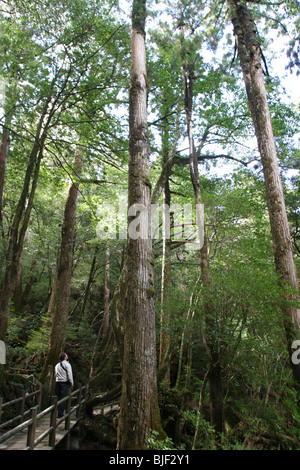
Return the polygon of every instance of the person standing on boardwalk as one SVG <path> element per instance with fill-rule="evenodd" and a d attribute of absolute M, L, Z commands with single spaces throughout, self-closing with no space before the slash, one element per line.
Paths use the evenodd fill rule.
<path fill-rule="evenodd" d="M 71 364 L 68 361 L 68 357 L 66 353 L 62 352 L 59 357 L 60 362 L 56 364 L 55 369 L 55 378 L 56 382 L 55 391 L 55 395 L 57 395 L 59 401 L 63 399 L 66 396 L 68 387 L 69 386 L 73 387 L 74 384 Z M 64 413 L 65 406 L 65 402 L 60 404 L 58 408 L 58 418 L 62 417 Z"/>

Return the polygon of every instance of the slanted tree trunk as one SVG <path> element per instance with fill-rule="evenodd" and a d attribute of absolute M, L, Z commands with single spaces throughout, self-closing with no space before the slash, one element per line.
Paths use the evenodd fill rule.
<path fill-rule="evenodd" d="M 32 151 L 29 158 L 22 190 L 16 209 L 10 230 L 10 235 L 6 259 L 6 267 L 4 279 L 0 295 L 0 340 L 5 341 L 7 330 L 9 303 L 14 290 L 23 248 L 24 241 L 29 221 L 39 174 L 40 165 L 41 161 L 48 128 L 51 118 L 49 117 L 42 133 L 43 125 L 47 112 L 51 97 L 49 97 L 45 104 L 44 109 L 39 122 Z M 30 184 L 32 178 L 32 184 L 30 190 Z"/>
<path fill-rule="evenodd" d="M 274 255 L 275 265 L 279 278 L 280 285 L 283 293 L 281 306 L 287 342 L 287 347 L 294 378 L 300 385 L 300 364 L 292 363 L 292 342 L 300 336 L 299 282 L 293 255 L 293 248 L 289 228 L 284 197 L 270 115 L 262 67 L 261 50 L 255 27 L 245 1 L 228 0 L 237 46 L 238 54 L 243 74 L 248 101 L 253 121 L 264 173 L 267 200 Z"/>
<path fill-rule="evenodd" d="M 129 139 L 129 165 L 128 198 L 129 212 L 135 207 L 140 211 L 144 208 L 139 228 L 140 232 L 135 234 L 131 232 L 132 224 L 137 215 L 128 213 L 128 230 L 126 269 L 125 275 L 126 285 L 124 316 L 125 325 L 124 340 L 124 355 L 122 365 L 122 391 L 118 432 L 118 449 L 146 449 L 146 439 L 151 430 L 161 431 L 158 403 L 156 371 L 156 342 L 155 319 L 154 287 L 151 230 L 150 215 L 150 182 L 148 128 L 147 123 L 147 79 L 145 37 L 146 0 L 134 0 L 132 10 L 132 62 L 129 113 L 130 134 Z"/>
<path fill-rule="evenodd" d="M 11 113 L 6 115 L 5 119 L 5 123 L 3 127 L 0 150 L 0 228 L 2 225 L 3 215 L 2 210 L 2 206 L 4 186 L 6 169 L 6 163 L 8 151 L 9 143 L 9 127 L 12 119 Z"/>
<path fill-rule="evenodd" d="M 48 308 L 47 315 L 49 321 L 52 325 L 47 356 L 40 377 L 43 381 L 48 373 L 48 366 L 54 366 L 58 361 L 59 354 L 65 349 L 66 331 L 69 308 L 69 298 L 72 273 L 73 251 L 74 234 L 76 214 L 77 199 L 79 186 L 78 177 L 81 168 L 82 154 L 82 149 L 79 147 L 76 151 L 73 176 L 74 180 L 69 189 L 68 196 L 66 202 L 62 230 L 61 245 L 56 272 Z"/>
<path fill-rule="evenodd" d="M 12 73 L 10 78 L 11 83 L 6 87 L 5 98 L 5 104 L 4 106 L 5 116 L 2 134 L 0 150 L 0 229 L 2 228 L 3 218 L 3 197 L 5 180 L 6 168 L 10 137 L 10 128 L 13 117 L 16 101 L 16 97 L 17 83 L 14 77 L 15 73 Z M 1 237 L 1 231 L 0 234 Z"/>

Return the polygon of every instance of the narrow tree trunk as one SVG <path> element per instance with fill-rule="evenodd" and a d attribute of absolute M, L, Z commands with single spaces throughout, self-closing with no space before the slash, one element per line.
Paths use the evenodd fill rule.
<path fill-rule="evenodd" d="M 115 289 L 112 300 L 111 304 L 110 313 L 110 317 L 111 325 L 113 329 L 115 339 L 118 351 L 121 364 L 122 365 L 124 354 L 124 334 L 125 312 L 125 308 L 124 301 L 126 294 L 127 283 L 126 276 L 126 264 L 122 269 L 119 279 L 118 284 Z"/>
<path fill-rule="evenodd" d="M 28 300 L 31 290 L 32 286 L 36 279 L 35 270 L 37 263 L 37 258 L 34 258 L 31 264 L 30 269 L 30 273 L 29 277 L 26 282 L 25 288 L 22 292 L 21 307 L 21 313 L 22 313 L 27 304 Z"/>
<path fill-rule="evenodd" d="M 23 248 L 24 241 L 29 221 L 39 174 L 40 165 L 43 153 L 43 149 L 46 137 L 49 118 L 41 136 L 42 128 L 50 100 L 50 96 L 45 105 L 42 115 L 40 119 L 35 138 L 35 142 L 29 158 L 22 190 L 14 216 L 10 230 L 10 235 L 6 260 L 6 267 L 4 279 L 0 295 L 0 340 L 5 341 L 7 330 L 8 315 L 10 299 L 14 290 Z M 29 196 L 28 196 L 31 178 L 32 176 L 32 184 Z"/>
<path fill-rule="evenodd" d="M 122 392 L 118 433 L 118 449 L 144 449 L 146 445 L 146 439 L 151 430 L 160 430 L 160 420 L 158 404 L 156 373 L 156 342 L 155 319 L 154 288 L 151 231 L 150 216 L 150 187 L 149 150 L 147 120 L 147 74 L 146 65 L 145 34 L 146 0 L 134 0 L 132 10 L 132 61 L 129 116 L 130 133 L 129 140 L 129 166 L 128 199 L 129 210 L 135 207 L 140 210 L 144 207 L 143 216 L 140 226 L 140 237 L 133 236 L 130 226 L 135 216 L 128 215 L 128 223 L 129 227 L 127 244 L 126 272 L 125 317 L 124 352 L 122 372 Z"/>
<path fill-rule="evenodd" d="M 8 151 L 9 143 L 9 128 L 11 121 L 11 114 L 7 114 L 5 119 L 5 123 L 3 127 L 3 131 L 1 140 L 0 155 L 0 228 L 2 225 L 3 218 L 2 207 L 3 195 L 5 178 L 6 168 L 6 163 Z"/>
<path fill-rule="evenodd" d="M 105 272 L 104 293 L 104 304 L 103 323 L 103 327 L 102 331 L 103 339 L 107 339 L 109 326 L 109 308 L 110 286 L 110 281 L 109 277 L 110 271 L 110 250 L 109 243 L 108 240 L 106 244 L 105 261 Z"/>
<path fill-rule="evenodd" d="M 189 159 L 191 180 L 194 192 L 194 196 L 196 208 L 202 204 L 202 200 L 199 177 L 198 162 L 197 154 L 194 141 L 192 125 L 193 95 L 194 69 L 194 64 L 189 61 L 189 57 L 183 44 L 182 43 L 181 51 L 185 109 L 188 139 L 189 143 Z M 200 244 L 200 265 L 202 285 L 203 287 L 202 294 L 204 298 L 203 304 L 206 329 L 206 343 L 208 351 L 209 367 L 211 372 L 219 368 L 217 349 L 217 342 L 214 336 L 215 325 L 214 312 L 213 308 L 209 300 L 211 279 L 209 265 L 209 257 L 206 232 L 204 228 L 204 240 L 201 235 L 200 218 L 198 220 L 198 228 Z M 208 375 L 210 395 L 210 421 L 212 426 L 214 426 L 217 432 L 222 432 L 222 426 L 223 404 L 221 376 L 216 381 L 214 372 Z"/>
<path fill-rule="evenodd" d="M 171 262 L 170 258 L 171 254 L 170 225 L 170 212 L 171 196 L 169 184 L 169 180 L 171 165 L 169 165 L 164 181 L 163 188 L 163 242 L 162 265 L 161 296 L 160 338 L 159 365 L 164 374 L 163 381 L 170 386 L 170 345 L 171 341 L 170 328 L 170 306 L 169 302 L 170 296 L 171 274 Z M 166 117 L 163 119 L 162 134 L 162 157 L 163 169 L 169 159 L 169 142 L 168 121 Z"/>
<path fill-rule="evenodd" d="M 292 363 L 292 344 L 295 339 L 300 337 L 299 282 L 293 255 L 293 248 L 289 228 L 281 179 L 266 92 L 261 61 L 261 52 L 259 40 L 255 28 L 245 1 L 228 0 L 237 46 L 239 58 L 242 70 L 250 109 L 254 125 L 264 173 L 267 200 L 274 254 L 275 266 L 280 279 L 280 284 L 283 293 L 281 306 L 283 314 L 283 318 L 287 341 L 287 347 L 291 366 L 295 380 L 300 384 L 300 364 Z"/>
<path fill-rule="evenodd" d="M 170 323 L 170 304 L 169 300 L 170 298 L 171 276 L 171 242 L 170 238 L 166 236 L 166 232 L 165 227 L 169 222 L 166 212 L 170 206 L 170 196 L 169 183 L 167 179 L 163 192 L 163 203 L 165 207 L 163 214 L 163 242 L 162 265 L 161 296 L 161 305 L 160 328 L 160 341 L 159 364 L 160 368 L 164 371 L 164 377 L 163 379 L 166 384 L 170 385 L 170 350 L 171 346 Z"/>
<path fill-rule="evenodd" d="M 193 441 L 192 450 L 195 450 L 196 448 L 199 433 L 200 421 L 202 414 L 203 408 L 204 394 L 207 382 L 209 371 L 209 369 L 208 369 L 203 379 L 203 380 L 199 395 L 199 399 L 197 413 L 197 418 L 195 428 L 195 432 Z"/>
<path fill-rule="evenodd" d="M 198 285 L 200 281 L 200 275 L 197 280 L 193 291 L 190 297 L 189 302 L 189 306 L 185 316 L 181 340 L 179 355 L 178 367 L 176 383 L 176 387 L 179 388 L 181 380 L 183 364 L 182 363 L 184 354 L 186 339 L 191 337 L 193 320 L 195 311 L 194 306 L 195 293 L 199 287 Z M 188 351 L 189 345 L 187 349 L 187 354 L 188 358 L 192 358 L 192 352 Z M 191 363 L 187 365 L 187 370 L 191 365 Z M 186 383 L 189 381 L 188 377 L 186 377 Z"/>
<path fill-rule="evenodd" d="M 94 277 L 97 269 L 96 264 L 97 259 L 98 247 L 96 247 L 91 266 L 89 276 L 82 303 L 79 314 L 79 325 L 83 324 L 85 320 L 85 313 L 86 305 L 91 287 L 93 282 L 94 282 Z"/>
<path fill-rule="evenodd" d="M 76 180 L 81 168 L 82 153 L 82 149 L 78 148 L 76 151 L 74 167 L 74 181 L 70 187 L 65 207 L 60 252 L 58 260 L 57 268 L 47 313 L 47 316 L 52 324 L 47 356 L 41 374 L 41 381 L 45 378 L 48 372 L 48 367 L 53 366 L 57 363 L 59 355 L 65 348 L 66 331 L 69 308 L 69 298 L 72 273 L 73 251 L 74 234 L 76 213 L 76 209 L 79 184 Z"/>

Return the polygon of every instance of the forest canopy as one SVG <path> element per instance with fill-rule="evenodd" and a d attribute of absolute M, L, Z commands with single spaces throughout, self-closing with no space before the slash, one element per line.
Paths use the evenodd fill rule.
<path fill-rule="evenodd" d="M 5 345 L 6 363 L 0 365 L 0 396 L 10 400 L 12 382 L 21 374 L 33 374 L 51 394 L 49 379 L 61 351 L 67 350 L 77 383 L 88 383 L 99 397 L 114 390 L 121 404 L 114 444 L 118 449 L 299 449 L 300 317 L 299 288 L 300 251 L 299 106 L 299 1 L 178 0 L 118 2 L 111 0 L 0 0 L 0 342 Z"/>

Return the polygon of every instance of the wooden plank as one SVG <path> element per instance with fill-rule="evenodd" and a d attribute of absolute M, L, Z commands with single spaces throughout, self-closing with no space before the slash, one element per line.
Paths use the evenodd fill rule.
<path fill-rule="evenodd" d="M 79 419 L 80 409 L 86 400 L 86 386 L 84 386 L 74 392 L 68 391 L 68 397 L 60 401 L 66 401 L 66 409 L 65 420 L 58 426 L 56 426 L 57 401 L 57 397 L 52 397 L 52 405 L 48 408 L 37 414 L 40 404 L 30 409 L 31 417 L 29 420 L 4 433 L 3 438 L 12 436 L 5 441 L 0 443 L 0 450 L 25 450 L 33 447 L 38 450 L 47 450 L 55 448 L 65 437 L 66 448 L 67 450 L 70 438 L 70 431 L 77 423 Z M 78 393 L 77 405 L 71 408 L 71 401 Z M 0 414 L 4 406 L 0 397 Z M 74 419 L 70 418 L 74 413 Z M 55 429 L 55 441 L 54 438 L 54 427 Z M 81 392 L 85 391 L 84 396 Z M 34 391 L 31 395 L 36 394 Z M 34 445 L 38 440 L 38 444 Z M 11 401 L 6 404 L 11 404 Z M 69 428 L 66 431 L 65 427 Z M 13 435 L 14 432 L 18 434 Z M 22 398 L 17 400 L 22 400 Z M 22 408 L 21 415 L 23 410 Z"/>
<path fill-rule="evenodd" d="M 26 449 L 27 445 L 27 428 L 21 432 L 4 442 L 0 444 L 0 450 L 22 450 Z M 35 436 L 35 440 L 45 432 L 50 426 L 50 419 L 49 415 L 48 415 L 38 421 L 37 424 Z M 55 446 L 66 436 L 67 432 L 64 428 L 64 423 L 63 423 L 57 427 L 56 431 Z M 35 448 L 34 450 L 49 450 L 54 449 L 48 446 L 49 436 L 46 436 Z M 78 420 L 70 420 L 70 429 L 72 429 L 76 424 Z"/>

